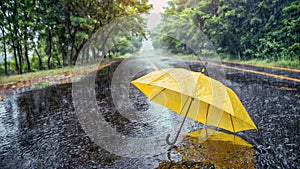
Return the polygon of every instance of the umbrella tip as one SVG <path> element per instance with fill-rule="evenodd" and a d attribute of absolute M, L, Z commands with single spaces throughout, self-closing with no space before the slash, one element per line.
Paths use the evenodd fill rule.
<path fill-rule="evenodd" d="M 205 61 L 204 66 L 201 70 L 201 74 L 202 72 L 203 74 L 206 72 L 206 68 L 208 63 L 206 62 Z"/>

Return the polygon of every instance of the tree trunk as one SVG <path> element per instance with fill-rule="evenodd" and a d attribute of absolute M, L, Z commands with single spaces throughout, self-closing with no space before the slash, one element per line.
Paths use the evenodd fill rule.
<path fill-rule="evenodd" d="M 73 55 L 75 43 L 75 38 L 77 37 L 75 37 L 77 29 L 76 31 L 76 28 L 72 34 L 72 30 L 71 24 L 70 9 L 70 5 L 71 1 L 70 0 L 66 0 L 64 4 L 65 23 L 65 26 L 67 30 L 70 37 L 71 43 L 71 47 L 69 57 L 70 57 L 69 60 L 69 65 L 72 65 L 73 61 Z"/>
<path fill-rule="evenodd" d="M 115 27 L 118 23 L 116 23 L 111 29 L 108 33 L 108 34 L 105 38 L 104 40 L 101 48 L 102 54 L 103 57 L 106 58 L 106 54 L 105 47 L 107 41 L 113 31 Z"/>
<path fill-rule="evenodd" d="M 82 49 L 84 45 L 84 43 L 81 43 L 78 47 L 78 49 L 75 45 L 74 50 L 75 48 L 75 54 L 73 60 L 73 65 L 75 65 L 77 61 L 79 54 Z M 82 55 L 84 56 L 84 51 L 82 51 Z M 83 57 L 82 60 L 84 59 Z"/>
<path fill-rule="evenodd" d="M 63 41 L 61 40 L 59 40 L 59 44 L 58 45 L 60 46 L 58 46 L 62 56 L 62 63 L 63 61 L 62 65 L 63 67 L 67 66 L 67 53 L 63 44 Z M 60 38 L 62 38 L 61 36 Z"/>
<path fill-rule="evenodd" d="M 25 57 L 27 64 L 27 71 L 29 72 L 31 71 L 30 62 L 28 54 L 28 47 L 27 38 L 28 40 L 27 33 L 27 25 L 24 25 L 24 29 L 25 29 L 24 33 L 24 37 L 25 45 L 24 43 L 25 53 Z M 24 13 L 25 20 L 28 20 L 27 14 L 25 10 Z"/>
<path fill-rule="evenodd" d="M 101 56 L 104 58 L 106 58 L 105 43 L 107 42 L 103 43 L 102 47 L 101 48 L 101 53 L 102 51 Z"/>
<path fill-rule="evenodd" d="M 11 37 L 14 38 L 21 37 L 18 34 L 19 27 L 18 18 L 19 14 L 18 11 L 19 5 L 17 1 L 14 1 L 13 16 L 13 23 L 14 21 L 13 28 L 14 36 Z M 20 74 L 24 73 L 22 71 L 23 68 L 22 63 L 23 62 L 22 59 L 22 55 L 20 42 L 18 39 L 15 44 L 15 48 L 17 49 L 17 53 L 19 60 L 19 74 Z"/>
<path fill-rule="evenodd" d="M 95 49 L 95 47 L 93 47 L 91 48 L 92 52 L 92 54 L 95 61 L 96 58 L 96 54 L 97 56 Z"/>
<path fill-rule="evenodd" d="M 69 65 L 72 65 L 73 63 L 73 58 L 74 44 L 76 42 L 72 41 L 71 49 L 70 52 L 70 56 Z"/>
<path fill-rule="evenodd" d="M 39 70 L 43 70 L 42 61 L 41 57 L 37 49 L 35 47 L 35 51 L 38 57 L 39 65 Z"/>
<path fill-rule="evenodd" d="M 75 49 L 76 51 L 75 40 L 76 42 L 76 34 L 78 30 L 77 29 L 76 27 L 73 33 L 72 34 L 70 29 L 69 31 L 70 37 L 72 42 L 71 46 L 70 57 L 70 63 L 68 64 L 73 65 L 74 65 L 76 61 L 77 57 L 76 59 L 77 55 L 75 50 L 75 54 L 74 51 Z"/>
<path fill-rule="evenodd" d="M 4 56 L 4 62 L 5 70 L 5 74 L 8 74 L 7 65 L 7 53 L 6 48 L 5 33 L 4 28 L 2 28 L 2 34 L 3 42 Z"/>
<path fill-rule="evenodd" d="M 48 53 L 48 58 L 47 63 L 48 69 L 51 69 L 51 64 L 52 50 L 52 37 L 51 30 L 48 29 L 48 35 L 49 49 L 47 53 Z"/>
<path fill-rule="evenodd" d="M 73 65 L 73 59 L 75 44 L 75 36 L 76 32 L 73 33 L 75 34 L 70 34 L 71 41 L 72 41 L 71 45 L 70 56 L 69 65 Z"/>
<path fill-rule="evenodd" d="M 17 18 L 16 18 L 18 15 L 18 9 L 17 11 L 18 6 L 16 1 L 14 1 L 14 6 L 12 10 L 13 10 L 12 19 L 11 23 L 9 25 L 10 30 L 12 30 L 11 33 L 12 42 L 14 50 L 14 55 L 16 63 L 16 71 L 20 73 L 22 70 L 21 55 L 20 55 L 18 43 L 19 41 L 16 40 L 16 37 L 18 37 L 18 33 L 17 31 L 18 27 Z M 19 58 L 21 60 L 18 60 L 18 56 Z M 16 24 L 12 24 L 15 23 L 16 21 Z M 4 15 L 6 14 L 4 13 L 3 13 Z M 20 65 L 18 64 L 21 63 Z"/>
<path fill-rule="evenodd" d="M 62 67 L 59 56 L 58 54 L 56 58 L 57 62 L 57 65 L 61 67 Z"/>
<path fill-rule="evenodd" d="M 19 67 L 17 58 L 16 51 L 15 41 L 13 37 L 14 37 L 13 31 L 10 31 L 10 34 L 12 38 L 11 40 L 12 42 L 13 54 L 15 61 L 16 72 L 19 72 Z M 12 30 L 12 27 L 10 22 L 9 25 L 9 29 Z M 5 12 L 3 13 L 5 17 L 7 17 Z"/>
<path fill-rule="evenodd" d="M 87 64 L 89 61 L 89 47 L 86 47 L 85 52 L 86 60 Z"/>
<path fill-rule="evenodd" d="M 25 49 L 25 57 L 27 65 L 27 71 L 30 72 L 31 71 L 30 62 L 28 54 L 28 47 L 26 43 L 24 47 Z M 27 35 L 26 34 L 26 36 L 27 36 Z"/>
<path fill-rule="evenodd" d="M 82 56 L 81 61 L 82 65 L 84 62 L 85 60 L 87 64 L 89 60 L 88 56 L 89 58 L 89 53 L 90 43 L 88 40 L 83 46 L 85 47 L 82 47 Z"/>
<path fill-rule="evenodd" d="M 23 73 L 22 68 L 23 70 L 22 66 L 23 68 L 22 64 L 23 65 L 22 57 L 21 46 L 18 40 L 17 48 L 17 52 L 19 60 L 19 67 L 20 65 L 19 70 L 19 74 L 22 74 Z"/>
<path fill-rule="evenodd" d="M 60 34 L 59 37 L 58 45 L 58 49 L 60 52 L 62 56 L 62 67 L 68 66 L 67 65 L 67 53 L 64 46 L 65 46 L 64 43 L 65 38 L 64 36 Z"/>
<path fill-rule="evenodd" d="M 19 66 L 17 56 L 17 50 L 16 52 L 17 49 L 15 44 L 15 40 L 12 40 L 13 54 L 14 55 L 16 70 L 15 68 L 16 72 L 19 72 Z"/>
<path fill-rule="evenodd" d="M 63 65 L 64 66 L 62 67 L 67 66 L 67 54 L 65 50 L 63 48 L 62 51 L 61 50 L 62 53 Z"/>
<path fill-rule="evenodd" d="M 6 44 L 5 43 L 3 44 L 4 48 L 4 62 L 5 70 L 5 74 L 8 74 L 7 61 L 7 57 Z"/>

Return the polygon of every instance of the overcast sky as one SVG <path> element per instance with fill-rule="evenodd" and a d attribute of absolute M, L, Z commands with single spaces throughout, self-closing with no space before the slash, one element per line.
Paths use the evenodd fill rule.
<path fill-rule="evenodd" d="M 167 5 L 168 0 L 149 0 L 149 3 L 152 4 L 153 4 L 153 8 L 150 12 L 150 16 L 146 17 L 148 19 L 148 23 L 147 24 L 149 29 L 151 29 L 158 25 L 160 21 L 161 18 L 159 13 L 164 11 L 163 7 Z"/>
<path fill-rule="evenodd" d="M 153 8 L 155 8 L 150 12 L 157 13 L 162 12 L 163 10 L 163 6 L 166 6 L 168 1 L 169 0 L 149 0 L 149 3 L 152 4 L 153 4 Z"/>

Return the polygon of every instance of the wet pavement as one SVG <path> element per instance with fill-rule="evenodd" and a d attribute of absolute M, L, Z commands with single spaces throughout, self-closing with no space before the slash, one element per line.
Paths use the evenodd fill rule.
<path fill-rule="evenodd" d="M 193 142 L 191 138 L 186 137 L 175 147 L 171 148 L 165 144 L 128 143 L 128 146 L 142 146 L 159 150 L 157 154 L 150 153 L 139 157 L 129 157 L 113 154 L 98 144 L 96 140 L 92 139 L 84 128 L 75 110 L 71 83 L 51 86 L 39 89 L 13 93 L 0 104 L 0 168 L 158 168 L 168 168 L 172 166 L 176 168 L 219 168 L 223 167 L 227 168 L 296 168 L 300 166 L 300 150 L 299 146 L 300 134 L 300 99 L 297 95 L 299 90 L 282 90 L 270 86 L 274 81 L 279 87 L 282 83 L 286 87 L 284 81 L 234 70 L 229 70 L 222 68 L 211 67 L 207 69 L 210 76 L 221 81 L 236 92 L 258 128 L 258 131 L 246 131 L 238 135 L 255 147 L 229 147 L 232 151 L 224 150 L 220 153 L 216 153 L 215 149 L 218 145 Z M 115 63 L 96 73 L 95 88 L 96 101 L 100 114 L 110 126 L 123 135 L 138 138 L 145 138 L 163 133 L 172 129 L 175 121 L 183 119 L 176 114 L 164 108 L 161 113 L 150 112 L 152 103 L 140 92 L 131 85 L 129 89 L 129 103 L 141 112 L 137 120 L 130 120 L 122 115 L 114 105 L 112 90 L 116 90 L 111 84 L 115 72 L 119 69 L 123 76 L 139 77 L 157 68 L 178 67 L 190 68 L 196 71 L 200 71 L 203 65 L 199 62 L 185 61 L 168 57 L 149 57 L 151 53 L 131 59 L 128 59 L 121 63 Z M 191 121 L 186 124 L 188 126 L 186 131 L 194 131 L 203 128 L 202 124 Z M 125 61 L 132 67 L 122 70 Z M 164 141 L 164 137 L 157 141 Z M 100 137 L 105 134 L 100 132 Z M 294 85 L 299 86 L 299 82 Z M 223 148 L 224 143 L 220 143 Z M 222 163 L 221 159 L 227 163 Z"/>

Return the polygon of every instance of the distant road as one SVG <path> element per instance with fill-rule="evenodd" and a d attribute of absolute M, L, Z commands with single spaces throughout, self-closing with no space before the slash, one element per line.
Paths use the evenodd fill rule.
<path fill-rule="evenodd" d="M 251 64 L 239 63 L 237 62 L 223 61 L 212 59 L 205 59 L 203 60 L 212 63 L 210 64 L 222 65 L 226 68 L 230 69 L 234 69 L 247 72 L 253 73 L 255 74 L 259 74 L 276 78 L 298 82 L 300 82 L 300 70 L 298 69 L 284 68 L 280 67 L 268 66 L 264 66 Z"/>
<path fill-rule="evenodd" d="M 288 90 L 297 92 L 297 96 L 299 96 L 300 98 L 300 70 L 298 69 L 283 68 L 279 67 L 267 66 L 256 65 L 250 64 L 246 64 L 234 62 L 223 61 L 211 59 L 204 59 L 204 61 L 215 66 L 218 66 L 234 72 L 243 72 L 245 78 L 245 76 L 246 76 L 250 79 L 240 78 L 246 80 L 244 81 L 251 80 L 260 81 L 261 84 L 264 84 L 277 89 L 284 90 Z"/>
<path fill-rule="evenodd" d="M 246 64 L 226 61 L 222 61 L 213 59 L 201 58 L 203 59 L 186 59 L 178 57 L 170 56 L 160 56 L 149 52 L 142 54 L 139 57 L 133 58 L 135 64 L 138 63 L 137 65 L 146 68 L 155 69 L 159 69 L 171 67 L 186 67 L 183 63 L 187 63 L 187 65 L 191 66 L 195 65 L 196 71 L 200 71 L 200 66 L 201 68 L 206 61 L 208 66 L 212 69 L 217 69 L 221 70 L 225 73 L 226 79 L 233 82 L 242 83 L 254 83 L 259 84 L 266 87 L 270 87 L 276 89 L 290 91 L 295 92 L 295 95 L 300 98 L 300 70 L 296 69 L 285 68 L 269 66 L 263 66 L 250 64 Z M 221 81 L 223 80 L 216 78 Z"/>

